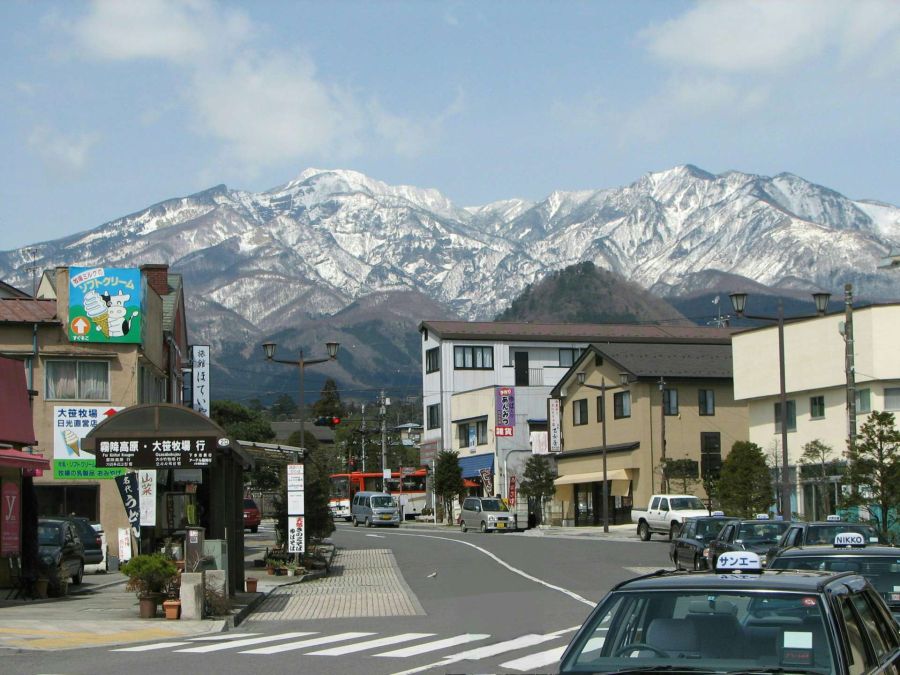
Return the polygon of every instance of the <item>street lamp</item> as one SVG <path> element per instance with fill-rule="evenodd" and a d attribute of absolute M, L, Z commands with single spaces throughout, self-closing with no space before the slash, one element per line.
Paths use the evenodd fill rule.
<path fill-rule="evenodd" d="M 745 314 L 745 309 L 747 293 L 736 293 L 729 294 L 734 310 L 738 317 L 757 320 L 777 322 L 778 328 L 779 369 L 780 391 L 780 419 L 782 442 L 782 457 L 781 506 L 780 511 L 783 517 L 786 511 L 789 520 L 791 515 L 790 482 L 788 475 L 788 467 L 789 463 L 787 437 L 787 405 L 785 375 L 784 333 L 784 316 L 783 301 L 779 296 L 778 303 L 778 313 L 776 317 Z M 827 309 L 831 293 L 819 292 L 812 294 L 816 308 L 816 316 L 823 316 Z M 808 316 L 794 318 L 810 318 Z"/>
<path fill-rule="evenodd" d="M 262 345 L 264 350 L 266 359 L 275 362 L 298 366 L 300 375 L 300 404 L 301 432 L 301 446 L 305 451 L 305 396 L 304 373 L 306 366 L 317 364 L 336 359 L 339 346 L 338 342 L 327 342 L 326 346 L 328 354 L 328 358 L 304 359 L 303 350 L 300 350 L 300 356 L 298 360 L 283 360 L 274 358 L 276 347 L 276 343 L 272 342 L 267 342 Z"/>
<path fill-rule="evenodd" d="M 602 506 L 603 531 L 608 534 L 609 530 L 607 464 L 607 440 L 605 419 L 606 393 L 608 391 L 627 387 L 630 381 L 628 373 L 620 373 L 620 384 L 611 386 L 606 386 L 605 377 L 601 377 L 601 386 L 586 384 L 586 374 L 583 370 L 576 373 L 579 386 L 601 391 L 600 418 L 602 433 L 603 500 L 602 498 Z"/>

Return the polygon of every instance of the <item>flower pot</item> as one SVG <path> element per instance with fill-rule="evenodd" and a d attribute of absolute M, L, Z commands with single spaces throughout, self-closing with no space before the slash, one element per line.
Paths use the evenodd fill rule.
<path fill-rule="evenodd" d="M 153 618 L 156 616 L 157 608 L 157 599 L 153 597 L 141 597 L 139 600 L 139 614 L 140 618 Z"/>
<path fill-rule="evenodd" d="M 246 588 L 246 592 L 253 593 L 257 592 L 257 587 L 258 579 L 254 577 L 246 577 L 245 582 Z"/>
<path fill-rule="evenodd" d="M 273 566 L 267 566 L 267 574 L 270 575 L 274 575 L 275 573 L 275 567 Z"/>
<path fill-rule="evenodd" d="M 287 571 L 287 576 L 291 576 L 291 577 L 295 576 L 295 569 L 291 568 L 288 568 Z"/>
<path fill-rule="evenodd" d="M 163 602 L 163 607 L 165 614 L 165 618 L 171 620 L 178 619 L 180 618 L 181 602 L 179 599 L 170 599 Z"/>
<path fill-rule="evenodd" d="M 39 578 L 35 580 L 35 596 L 38 598 L 47 598 L 48 594 L 49 580 L 45 578 Z"/>

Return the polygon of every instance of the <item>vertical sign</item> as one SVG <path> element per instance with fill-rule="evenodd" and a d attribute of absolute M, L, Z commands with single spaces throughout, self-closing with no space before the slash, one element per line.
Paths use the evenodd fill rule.
<path fill-rule="evenodd" d="M 488 496 L 492 496 L 493 492 L 493 483 L 492 478 L 491 469 L 487 468 L 481 468 L 480 471 L 480 475 L 482 480 L 482 484 L 485 491 Z"/>
<path fill-rule="evenodd" d="M 70 274 L 68 338 L 72 342 L 113 343 L 142 343 L 143 302 L 143 290 L 141 272 L 139 268 L 70 267 Z"/>
<path fill-rule="evenodd" d="M 508 502 L 510 507 L 516 507 L 517 491 L 517 481 L 515 475 L 511 475 L 509 478 L 508 497 Z"/>
<path fill-rule="evenodd" d="M 120 563 L 127 562 L 132 557 L 131 530 L 130 528 L 118 528 L 118 543 L 119 559 Z"/>
<path fill-rule="evenodd" d="M 560 399 L 551 398 L 548 403 L 549 407 L 549 452 L 561 452 L 561 424 L 560 403 Z"/>
<path fill-rule="evenodd" d="M 4 557 L 18 557 L 21 553 L 21 541 L 20 537 L 21 517 L 20 490 L 18 482 L 8 481 L 3 481 L 0 490 L 0 533 L 0 554 Z"/>
<path fill-rule="evenodd" d="M 134 472 L 115 477 L 127 515 L 130 524 L 135 538 L 140 540 L 140 496 L 137 476 Z"/>
<path fill-rule="evenodd" d="M 140 526 L 156 527 L 156 469 L 138 471 L 138 477 L 140 488 L 139 496 L 140 518 Z"/>
<path fill-rule="evenodd" d="M 193 394 L 192 407 L 196 411 L 208 416 L 209 412 L 210 393 L 209 390 L 209 355 L 210 347 L 207 345 L 195 345 L 191 347 L 192 371 L 192 390 Z"/>
<path fill-rule="evenodd" d="M 477 430 L 475 424 L 470 424 L 468 427 L 468 435 L 469 451 L 472 453 L 476 452 L 477 440 Z"/>
<path fill-rule="evenodd" d="M 515 419 L 515 391 L 513 387 L 495 387 L 495 404 L 496 414 L 495 437 L 511 437 L 514 435 Z"/>
<path fill-rule="evenodd" d="M 287 495 L 288 517 L 288 553 L 305 553 L 304 522 L 305 507 L 304 490 L 305 480 L 303 464 L 287 464 Z"/>

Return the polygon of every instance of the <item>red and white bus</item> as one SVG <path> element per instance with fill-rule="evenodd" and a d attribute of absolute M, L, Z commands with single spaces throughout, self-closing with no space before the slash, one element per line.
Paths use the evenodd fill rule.
<path fill-rule="evenodd" d="M 342 518 L 347 521 L 351 520 L 350 504 L 354 495 L 360 491 L 382 491 L 382 472 L 350 472 L 331 475 L 331 493 L 329 501 L 329 507 L 335 519 Z M 404 472 L 402 479 L 399 471 L 392 472 L 391 478 L 385 481 L 384 491 L 396 498 L 401 505 L 404 518 L 419 516 L 426 505 L 426 468 L 419 468 L 412 472 Z"/>

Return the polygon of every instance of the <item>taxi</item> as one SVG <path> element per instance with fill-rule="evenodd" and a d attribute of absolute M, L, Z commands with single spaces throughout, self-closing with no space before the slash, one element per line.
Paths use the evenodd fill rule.
<path fill-rule="evenodd" d="M 888 543 L 873 526 L 865 523 L 843 521 L 837 514 L 827 515 L 826 521 L 816 521 L 810 522 L 796 521 L 786 530 L 781 538 L 767 553 L 769 558 L 773 557 L 779 550 L 793 546 L 822 545 L 830 545 L 838 533 L 845 532 L 857 532 L 865 537 L 869 544 L 880 543 L 884 544 Z"/>
<path fill-rule="evenodd" d="M 781 550 L 770 562 L 768 566 L 774 569 L 820 570 L 834 572 L 852 571 L 865 577 L 873 587 L 882 597 L 896 618 L 900 621 L 900 548 L 876 544 L 872 545 L 868 544 L 865 537 L 855 531 L 837 534 L 831 547 L 817 545 L 809 547 L 798 547 Z"/>
<path fill-rule="evenodd" d="M 707 559 L 704 553 L 709 541 L 715 538 L 726 524 L 737 521 L 735 517 L 726 517 L 723 511 L 715 511 L 709 516 L 690 517 L 686 519 L 677 537 L 672 540 L 669 552 L 669 557 L 676 569 L 686 568 L 697 570 L 707 569 Z"/>
<path fill-rule="evenodd" d="M 662 570 L 620 583 L 604 597 L 572 639 L 560 659 L 560 673 L 632 673 L 658 671 L 673 673 L 780 673 L 853 675 L 867 673 L 897 673 L 900 668 L 900 632 L 882 598 L 860 574 L 791 570 L 763 570 L 758 554 L 747 551 L 721 553 L 714 574 Z"/>
<path fill-rule="evenodd" d="M 715 568 L 717 559 L 722 553 L 732 551 L 752 551 L 760 555 L 761 562 L 765 567 L 768 549 L 776 544 L 792 523 L 788 521 L 778 520 L 770 520 L 768 514 L 758 514 L 756 518 L 737 521 L 724 527 L 715 539 L 711 540 L 704 551 L 710 569 Z"/>

